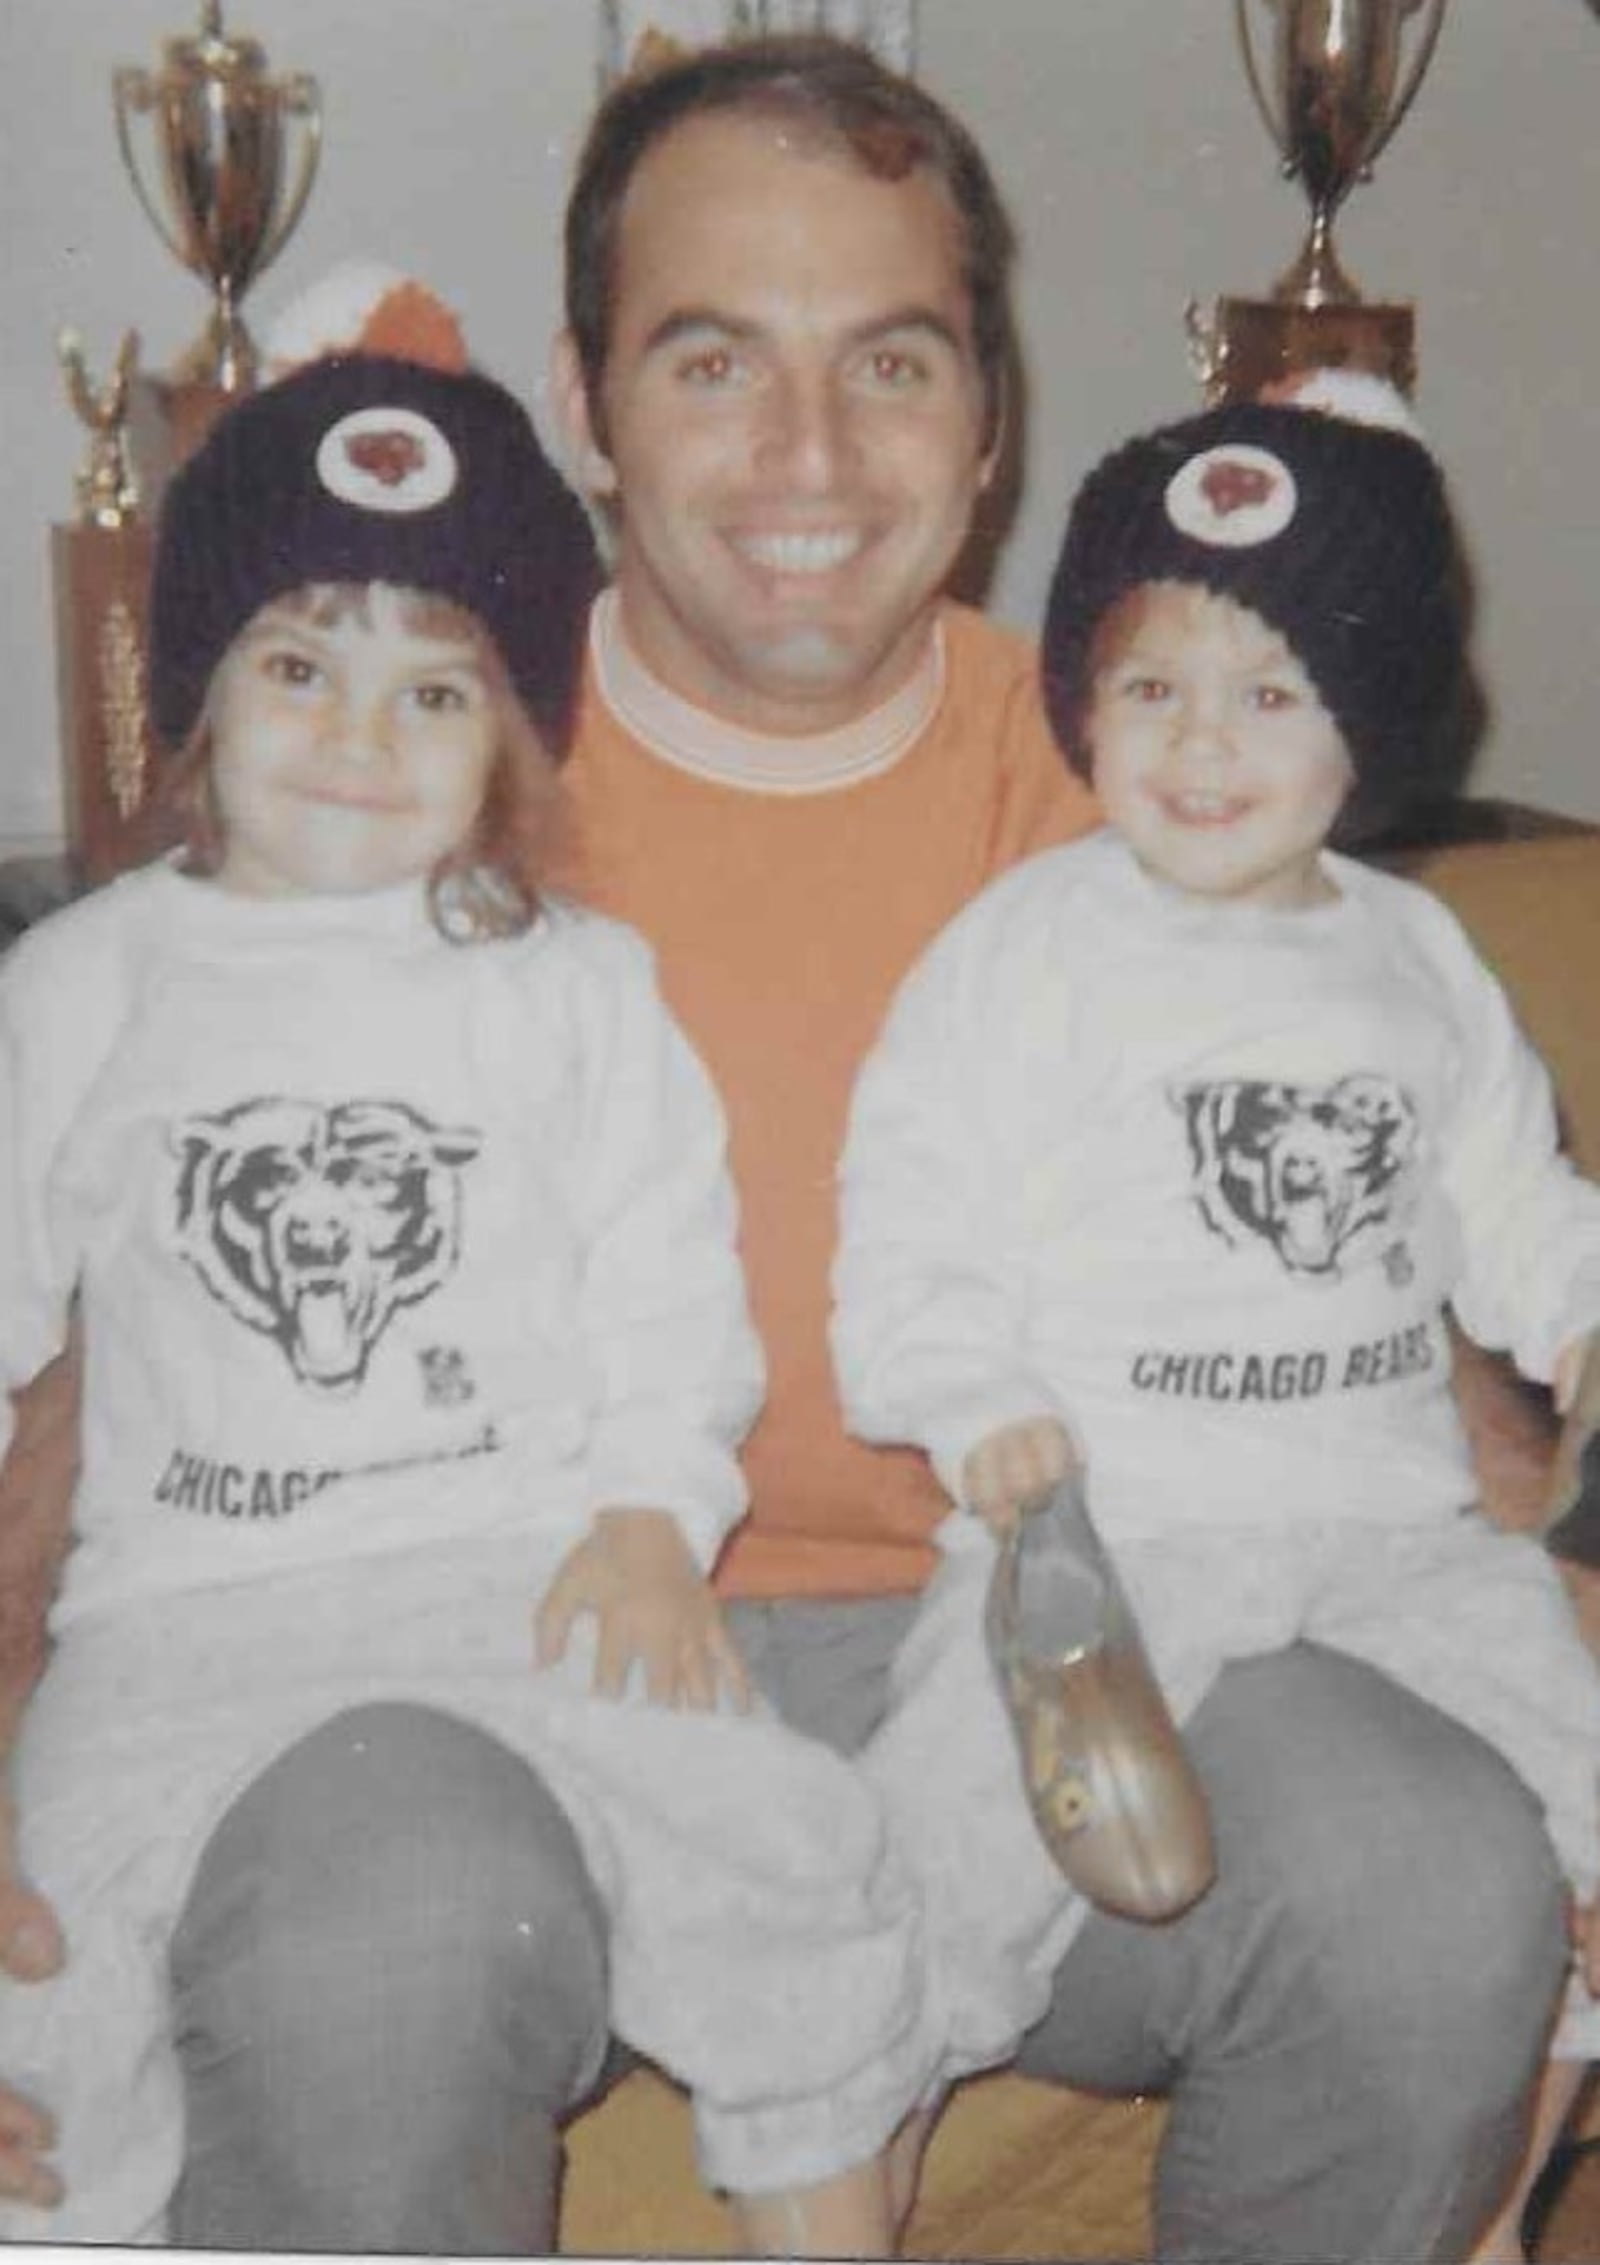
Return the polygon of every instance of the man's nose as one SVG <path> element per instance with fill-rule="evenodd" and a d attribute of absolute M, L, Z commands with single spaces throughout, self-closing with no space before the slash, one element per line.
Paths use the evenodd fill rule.
<path fill-rule="evenodd" d="M 820 491 L 832 487 L 855 452 L 854 422 L 843 388 L 831 373 L 786 373 L 769 394 L 759 448 L 765 464 L 780 466 L 795 484 Z"/>

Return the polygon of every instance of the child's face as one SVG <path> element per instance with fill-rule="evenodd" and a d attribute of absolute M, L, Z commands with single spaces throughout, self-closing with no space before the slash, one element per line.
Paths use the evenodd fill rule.
<path fill-rule="evenodd" d="M 477 649 L 468 636 L 411 626 L 402 593 L 381 584 L 370 587 L 364 606 L 326 614 L 279 602 L 264 607 L 231 646 L 217 672 L 211 694 L 212 780 L 224 849 L 217 876 L 224 886 L 246 895 L 356 894 L 423 877 L 466 836 L 478 814 L 495 757 L 499 722 Z"/>
<path fill-rule="evenodd" d="M 1352 783 L 1353 771 L 1341 734 L 1287 643 L 1255 613 L 1197 586 L 1160 583 L 1138 593 L 1095 675 L 1087 722 L 1094 783 L 1107 817 L 1149 873 L 1190 894 L 1284 908 L 1309 905 L 1332 893 L 1317 858 Z"/>

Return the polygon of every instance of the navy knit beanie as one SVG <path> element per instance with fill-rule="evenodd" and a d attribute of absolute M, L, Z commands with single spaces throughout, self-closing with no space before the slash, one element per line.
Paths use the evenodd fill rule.
<path fill-rule="evenodd" d="M 159 520 L 149 627 L 149 699 L 157 733 L 174 749 L 187 739 L 201 712 L 212 674 L 236 636 L 268 601 L 310 584 L 384 582 L 453 600 L 478 620 L 503 657 L 512 684 L 553 757 L 567 750 L 582 667 L 586 620 L 602 571 L 583 507 L 549 464 L 525 411 L 503 387 L 473 370 L 436 368 L 391 355 L 335 352 L 271 383 L 227 412 L 169 485 Z"/>
<path fill-rule="evenodd" d="M 1091 693 L 1090 654 L 1095 630 L 1116 601 L 1140 586 L 1166 581 L 1202 586 L 1251 610 L 1286 639 L 1339 728 L 1356 777 L 1338 837 L 1361 839 L 1458 785 L 1467 684 L 1465 579 L 1440 473 L 1430 451 L 1409 433 L 1303 407 L 1244 403 L 1226 405 L 1140 437 L 1112 453 L 1088 476 L 1075 500 L 1051 587 L 1041 644 L 1044 695 L 1054 732 L 1075 769 L 1090 772 L 1083 730 Z"/>

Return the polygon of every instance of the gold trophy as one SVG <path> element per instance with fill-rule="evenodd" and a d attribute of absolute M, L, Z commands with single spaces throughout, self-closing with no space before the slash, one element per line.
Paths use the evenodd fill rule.
<path fill-rule="evenodd" d="M 50 530 L 67 830 L 73 861 L 81 878 L 98 883 L 157 846 L 145 833 L 152 744 L 144 694 L 144 635 L 152 533 L 142 513 L 128 446 L 130 399 L 136 383 L 139 335 L 130 328 L 121 339 L 109 377 L 98 383 L 91 375 L 78 333 L 66 328 L 58 334 L 57 348 L 70 404 L 89 437 L 89 457 L 75 480 L 76 519 Z"/>
<path fill-rule="evenodd" d="M 130 460 L 127 439 L 130 387 L 139 354 L 138 332 L 129 329 L 121 338 L 110 378 L 99 387 L 90 379 L 81 337 L 69 327 L 58 332 L 57 349 L 71 405 L 90 436 L 90 454 L 75 483 L 79 523 L 119 530 L 135 516 L 139 491 Z"/>
<path fill-rule="evenodd" d="M 1250 86 L 1289 176 L 1299 177 L 1311 207 L 1310 228 L 1299 256 L 1265 299 L 1223 298 L 1206 310 L 1191 301 L 1187 314 L 1191 359 L 1211 403 L 1254 396 L 1267 384 L 1303 367 L 1347 366 L 1384 376 L 1409 393 L 1415 381 L 1414 313 L 1410 304 L 1366 302 L 1340 263 L 1332 238 L 1333 217 L 1356 181 L 1365 178 L 1412 105 L 1434 50 L 1448 0 L 1235 0 L 1235 24 Z M 1260 63 L 1251 29 L 1263 7 L 1274 19 L 1270 67 Z"/>
<path fill-rule="evenodd" d="M 225 35 L 220 0 L 206 0 L 197 38 L 168 40 L 158 74 L 127 66 L 115 71 L 113 85 L 118 138 L 126 169 L 149 219 L 177 259 L 211 286 L 214 304 L 207 327 L 176 371 L 176 384 L 229 394 L 246 389 L 255 381 L 255 352 L 238 307 L 253 278 L 278 254 L 300 217 L 316 172 L 321 140 L 321 103 L 316 81 L 302 73 L 272 80 L 259 43 Z M 170 218 L 147 186 L 134 125 L 149 121 Z M 285 162 L 292 128 L 299 134 L 292 171 Z"/>

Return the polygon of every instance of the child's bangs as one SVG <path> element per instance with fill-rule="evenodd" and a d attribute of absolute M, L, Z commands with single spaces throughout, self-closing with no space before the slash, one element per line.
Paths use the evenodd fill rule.
<path fill-rule="evenodd" d="M 442 639 L 457 638 L 498 662 L 498 651 L 470 612 L 448 597 L 400 585 L 330 583 L 309 585 L 272 602 L 275 610 L 325 630 L 352 621 L 365 630 L 374 627 L 372 592 L 379 586 L 392 588 L 398 598 L 401 625 L 410 634 Z"/>

